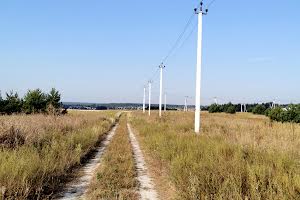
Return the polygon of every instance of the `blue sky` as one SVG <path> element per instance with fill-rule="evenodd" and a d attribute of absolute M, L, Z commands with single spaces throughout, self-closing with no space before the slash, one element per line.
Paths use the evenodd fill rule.
<path fill-rule="evenodd" d="M 53 86 L 62 92 L 64 101 L 105 102 L 142 102 L 143 86 L 152 75 L 179 35 L 198 2 L 194 0 L 153 0 L 143 1 L 139 0 L 115 1 L 103 0 L 99 1 L 59 0 L 36 1 L 30 0 L 23 1 L 8 0 L 0 2 L 0 89 L 3 93 L 12 89 L 23 95 L 28 89 L 39 88 L 47 91 Z M 261 0 L 242 1 L 238 0 L 216 0 L 209 10 L 209 14 L 203 18 L 203 45 L 202 104 L 210 104 L 215 96 L 222 102 L 258 102 L 275 100 L 281 102 L 300 102 L 300 58 L 300 17 L 299 12 L 300 0 L 281 1 Z M 165 90 L 168 94 L 168 103 L 182 104 L 186 95 L 191 96 L 190 103 L 194 103 L 196 52 L 196 30 L 191 32 L 197 21 L 195 16 L 184 38 L 191 34 L 184 44 L 167 60 L 165 72 Z M 158 76 L 154 76 L 153 102 L 158 103 L 159 85 Z"/>

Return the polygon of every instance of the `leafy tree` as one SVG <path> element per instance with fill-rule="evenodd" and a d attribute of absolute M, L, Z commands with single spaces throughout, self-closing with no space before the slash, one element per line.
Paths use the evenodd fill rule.
<path fill-rule="evenodd" d="M 268 117 L 270 116 L 270 113 L 272 109 L 271 108 L 267 108 L 265 111 L 264 115 Z"/>
<path fill-rule="evenodd" d="M 284 108 L 279 107 L 271 109 L 270 108 L 266 110 L 266 115 L 272 120 L 282 122 L 300 123 L 300 105 L 289 105 L 288 107 Z"/>
<path fill-rule="evenodd" d="M 216 104 L 211 104 L 213 105 L 210 105 L 208 109 L 209 113 L 215 113 L 222 112 L 221 106 Z"/>
<path fill-rule="evenodd" d="M 229 103 L 227 104 L 222 105 L 212 104 L 211 107 L 210 105 L 208 109 L 209 113 L 217 113 L 221 112 L 232 113 L 236 113 L 237 107 L 231 103 Z"/>
<path fill-rule="evenodd" d="M 284 110 L 283 111 L 281 115 L 281 121 L 284 122 L 293 122 L 293 121 L 297 114 L 296 113 L 296 107 L 294 105 L 290 105 L 289 107 Z"/>
<path fill-rule="evenodd" d="M 282 122 L 282 116 L 284 111 L 283 110 L 281 107 L 276 107 L 278 108 L 271 109 L 269 113 L 269 116 L 271 120 L 278 121 Z"/>
<path fill-rule="evenodd" d="M 254 105 L 248 105 L 247 103 L 246 108 L 247 106 L 247 112 L 253 112 L 253 111 L 255 107 Z"/>
<path fill-rule="evenodd" d="M 48 106 L 51 105 L 56 109 L 60 108 L 60 106 L 61 94 L 54 88 L 52 88 L 50 92 L 47 96 L 47 104 Z"/>
<path fill-rule="evenodd" d="M 234 105 L 230 102 L 228 104 L 224 104 L 222 107 L 222 111 L 228 113 L 232 113 L 232 112 L 235 113 L 236 111 L 236 106 Z M 234 112 L 232 111 L 234 108 Z M 228 112 L 229 110 L 230 112 Z"/>
<path fill-rule="evenodd" d="M 283 113 L 282 117 L 282 121 L 285 122 L 294 122 L 299 123 L 300 121 L 299 122 L 300 116 L 300 109 L 299 105 L 289 105 Z"/>
<path fill-rule="evenodd" d="M 260 104 L 259 104 L 255 106 L 252 111 L 253 114 L 257 114 L 261 115 L 265 114 L 266 109 L 267 109 L 264 105 Z"/>
<path fill-rule="evenodd" d="M 236 107 L 233 105 L 231 105 L 227 107 L 225 111 L 227 113 L 231 114 L 235 114 L 236 112 Z"/>
<path fill-rule="evenodd" d="M 23 106 L 25 113 L 29 114 L 32 113 L 37 113 L 44 112 L 46 111 L 47 99 L 47 95 L 45 95 L 40 89 L 37 89 L 33 90 L 29 90 L 25 96 L 24 98 L 24 102 Z"/>
<path fill-rule="evenodd" d="M 296 114 L 296 115 L 294 119 L 293 118 L 293 122 L 298 123 L 300 123 L 300 104 L 296 106 L 296 112 L 295 110 Z"/>

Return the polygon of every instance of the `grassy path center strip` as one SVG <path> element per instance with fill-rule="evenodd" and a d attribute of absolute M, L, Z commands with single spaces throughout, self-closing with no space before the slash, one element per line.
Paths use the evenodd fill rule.
<path fill-rule="evenodd" d="M 141 197 L 142 200 L 154 200 L 158 199 L 158 197 L 157 193 L 154 188 L 154 185 L 149 175 L 143 155 L 138 142 L 131 128 L 130 124 L 127 124 L 130 140 L 133 148 L 134 158 L 135 159 L 138 176 L 138 180 L 140 183 L 140 190 L 139 190 Z"/>
<path fill-rule="evenodd" d="M 113 139 L 107 149 L 101 160 L 99 167 L 95 172 L 95 175 L 93 180 L 89 186 L 86 196 L 86 199 L 92 200 L 107 199 L 137 200 L 141 198 L 138 192 L 139 184 L 137 178 L 136 180 L 137 174 L 135 168 L 135 164 L 133 156 L 132 146 L 131 146 L 127 128 L 126 124 L 127 124 L 126 114 L 123 114 L 120 119 L 118 128 L 116 129 L 116 133 Z"/>

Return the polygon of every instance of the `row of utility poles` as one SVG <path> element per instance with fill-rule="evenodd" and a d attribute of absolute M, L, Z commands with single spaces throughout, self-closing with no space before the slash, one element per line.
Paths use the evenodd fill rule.
<path fill-rule="evenodd" d="M 149 99 L 148 112 L 149 117 L 151 114 L 151 93 L 152 81 L 148 81 L 148 89 L 149 93 L 148 95 Z M 143 104 L 143 113 L 147 112 L 146 111 L 146 86 L 144 86 Z M 160 118 L 162 114 L 161 113 L 162 108 L 161 107 L 162 97 L 160 94 L 159 114 Z M 166 105 L 167 97 L 165 92 L 164 94 L 164 111 L 166 111 L 166 107 L 167 103 Z"/>
<path fill-rule="evenodd" d="M 203 9 L 203 3 L 202 0 L 200 3 L 200 7 L 194 9 L 196 15 L 197 13 L 198 17 L 198 26 L 197 47 L 197 54 L 196 75 L 196 89 L 195 94 L 196 92 L 195 99 L 195 125 L 194 129 L 197 134 L 200 132 L 200 120 L 201 90 L 201 79 L 202 57 L 202 16 L 207 14 L 207 8 L 204 12 Z M 163 79 L 163 70 L 165 67 L 163 63 L 161 63 L 159 67 L 160 71 L 160 85 L 159 106 L 159 115 L 161 118 L 162 114 L 162 109 Z M 149 101 L 149 109 L 148 113 L 150 117 L 151 107 L 151 88 L 152 80 L 148 81 Z M 143 111 L 144 113 L 145 111 L 145 103 L 146 87 L 144 87 Z M 187 96 L 185 99 L 185 105 L 184 110 L 187 111 Z M 165 105 L 164 109 L 166 110 L 166 93 L 165 96 Z"/>

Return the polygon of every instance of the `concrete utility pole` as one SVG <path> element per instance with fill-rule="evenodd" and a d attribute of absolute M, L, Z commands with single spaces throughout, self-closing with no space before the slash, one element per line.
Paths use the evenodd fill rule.
<path fill-rule="evenodd" d="M 150 81 L 152 80 L 148 81 L 148 85 L 149 95 L 149 110 L 148 114 L 150 117 L 151 111 L 151 87 L 152 81 Z"/>
<path fill-rule="evenodd" d="M 196 76 L 196 86 L 195 105 L 195 132 L 198 134 L 200 131 L 200 118 L 201 92 L 201 78 L 202 58 L 202 16 L 206 14 L 208 10 L 206 9 L 203 13 L 203 3 L 201 0 L 200 5 L 200 9 L 195 9 L 195 13 L 198 14 L 198 31 L 197 50 L 197 57 Z"/>
<path fill-rule="evenodd" d="M 145 108 L 146 94 L 146 86 L 144 86 L 144 90 L 143 99 L 143 113 L 145 113 Z"/>
<path fill-rule="evenodd" d="M 244 112 L 247 112 L 247 108 L 245 103 L 244 106 Z"/>
<path fill-rule="evenodd" d="M 218 104 L 217 97 L 214 97 L 214 100 L 215 104 Z"/>
<path fill-rule="evenodd" d="M 185 96 L 185 101 L 184 112 L 187 112 L 188 111 L 187 104 L 187 100 L 188 96 Z"/>
<path fill-rule="evenodd" d="M 166 108 L 167 102 L 166 104 L 167 100 L 167 97 L 165 92 L 164 95 L 164 112 L 166 112 Z"/>
<path fill-rule="evenodd" d="M 165 67 L 162 62 L 160 66 L 159 65 L 160 71 L 160 89 L 159 104 L 159 117 L 161 117 L 162 103 L 162 93 L 163 91 L 162 92 L 163 85 L 162 87 L 163 81 L 163 68 L 165 68 Z"/>

